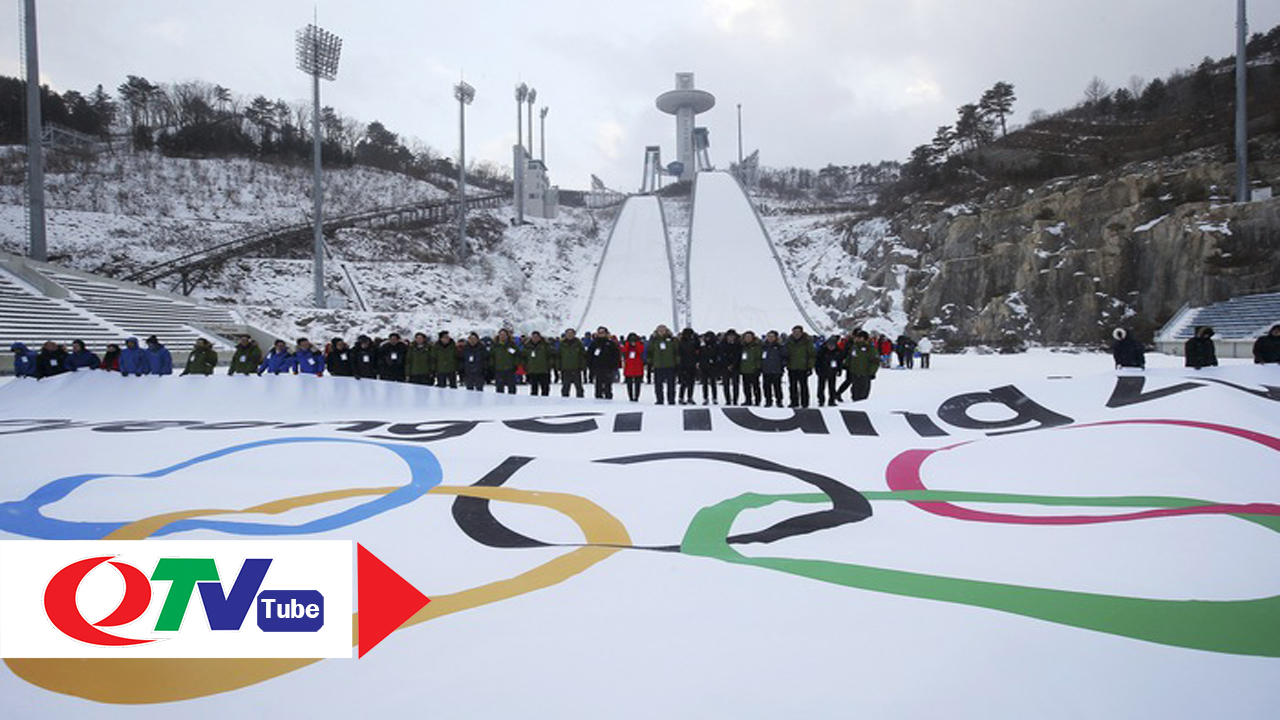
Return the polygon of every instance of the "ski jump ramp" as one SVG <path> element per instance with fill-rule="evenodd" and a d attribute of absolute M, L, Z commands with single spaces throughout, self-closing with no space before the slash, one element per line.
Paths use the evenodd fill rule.
<path fill-rule="evenodd" d="M 653 196 L 633 196 L 627 200 L 615 220 L 579 327 L 588 331 L 603 324 L 616 334 L 635 332 L 646 337 L 660 324 L 666 324 L 677 330 L 673 269 L 666 236 L 665 222 L 659 199 Z"/>
<path fill-rule="evenodd" d="M 700 331 L 735 329 L 740 333 L 749 329 L 760 335 L 771 329 L 785 334 L 794 325 L 801 324 L 811 331 L 815 329 L 812 321 L 803 310 L 784 278 L 780 261 L 753 207 L 735 177 L 723 172 L 702 172 L 696 178 L 688 260 L 689 312 L 691 326 Z"/>

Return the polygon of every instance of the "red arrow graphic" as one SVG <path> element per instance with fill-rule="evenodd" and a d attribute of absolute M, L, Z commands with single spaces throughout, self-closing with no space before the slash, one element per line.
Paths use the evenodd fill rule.
<path fill-rule="evenodd" d="M 359 603 L 358 638 L 358 657 L 362 657 L 431 600 L 357 542 L 357 587 Z"/>

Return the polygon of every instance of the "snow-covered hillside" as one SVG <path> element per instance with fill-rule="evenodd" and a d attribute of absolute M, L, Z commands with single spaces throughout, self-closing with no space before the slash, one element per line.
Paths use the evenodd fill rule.
<path fill-rule="evenodd" d="M 555 221 L 534 219 L 520 228 L 507 227 L 492 243 L 473 241 L 473 254 L 468 261 L 431 263 L 338 261 L 327 265 L 327 286 L 332 297 L 349 297 L 351 289 L 341 267 L 348 269 L 371 310 L 315 310 L 311 301 L 311 262 L 304 260 L 242 260 L 228 263 L 206 293 L 207 299 L 236 301 L 248 322 L 287 339 L 305 332 L 317 337 L 350 336 L 363 332 L 373 335 L 450 329 L 453 333 L 476 331 L 486 334 L 506 325 L 520 331 L 559 332 L 579 321 L 604 247 L 605 231 L 599 218 L 592 211 L 563 208 Z M 345 231 L 339 235 L 361 234 L 368 231 Z"/>
<path fill-rule="evenodd" d="M 329 241 L 328 294 L 351 309 L 318 311 L 313 307 L 309 248 L 267 248 L 224 264 L 194 290 L 193 295 L 208 302 L 240 305 L 249 321 L 281 337 L 440 329 L 492 331 L 501 325 L 557 331 L 580 318 L 614 211 L 562 208 L 558 220 L 531 219 L 522 227 L 509 226 L 510 209 L 472 210 L 469 228 L 471 256 L 459 263 L 454 255 L 452 223 L 407 230 L 341 229 Z M 48 174 L 48 247 L 52 261 L 82 270 L 116 276 L 182 254 L 260 230 L 307 221 L 310 211 L 310 173 L 307 168 L 243 160 L 186 160 L 141 153 L 59 163 L 67 170 Z M 448 198 L 439 187 L 398 174 L 359 167 L 326 171 L 326 213 L 331 216 Z M 26 248 L 26 218 L 21 185 L 0 185 L 0 248 L 23 254 Z M 358 293 L 369 310 L 359 311 Z"/>
<path fill-rule="evenodd" d="M 114 274 L 265 228 L 308 221 L 311 214 L 311 177 L 308 168 L 242 159 L 176 159 L 150 153 L 126 153 L 73 161 L 59 161 L 46 177 L 47 236 L 51 260 L 81 270 Z M 326 170 L 325 177 L 326 214 L 338 215 L 447 197 L 447 193 L 431 184 L 401 175 L 364 167 Z M 26 248 L 26 220 L 23 184 L 0 184 L 0 248 L 21 254 Z M 9 168 L 2 176 L 20 181 L 21 173 Z"/>

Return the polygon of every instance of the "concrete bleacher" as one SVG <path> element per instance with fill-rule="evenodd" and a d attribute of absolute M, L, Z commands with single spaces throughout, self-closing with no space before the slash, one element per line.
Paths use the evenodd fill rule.
<path fill-rule="evenodd" d="M 135 336 L 141 341 L 155 334 L 176 356 L 188 350 L 197 338 L 208 339 L 224 359 L 230 355 L 234 341 L 228 339 L 244 332 L 261 340 L 266 334 L 245 324 L 238 314 L 228 309 L 201 305 L 184 298 L 130 283 L 118 281 L 49 264 L 33 262 L 16 255 L 0 252 L 0 352 L 0 372 L 12 372 L 12 355 L 7 351 L 14 342 L 23 342 L 35 351 L 45 342 L 51 340 L 68 346 L 73 339 L 83 340 L 90 349 L 101 354 L 108 343 L 123 344 L 126 337 Z"/>
<path fill-rule="evenodd" d="M 60 272 L 45 271 L 46 277 L 73 293 L 67 302 L 79 309 L 89 312 L 122 329 L 126 334 L 143 338 L 155 334 L 165 345 L 177 348 L 189 348 L 197 338 L 208 338 L 218 350 L 230 350 L 230 344 L 215 331 L 239 324 L 226 309 L 197 306 L 191 303 L 177 301 L 161 295 L 131 289 L 109 281 L 92 280 Z"/>
<path fill-rule="evenodd" d="M 1197 327 L 1210 326 L 1215 330 L 1214 340 L 1219 357 L 1252 357 L 1252 346 L 1257 337 L 1267 332 L 1271 326 L 1280 323 L 1280 293 L 1265 293 L 1238 297 L 1201 307 L 1188 307 L 1179 312 L 1156 336 L 1157 350 L 1181 356 L 1185 341 L 1193 336 Z"/>
<path fill-rule="evenodd" d="M 88 345 L 99 350 L 109 342 L 119 343 L 122 339 L 122 330 L 90 314 L 82 312 L 63 300 L 48 298 L 7 271 L 0 269 L 0 346 L 6 351 L 15 342 L 21 342 L 36 350 L 47 339 L 68 345 L 72 339 L 81 339 Z"/>

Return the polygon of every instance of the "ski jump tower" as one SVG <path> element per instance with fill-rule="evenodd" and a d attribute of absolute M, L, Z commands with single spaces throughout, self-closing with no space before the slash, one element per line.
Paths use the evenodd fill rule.
<path fill-rule="evenodd" d="M 676 116 L 677 134 L 677 159 L 682 165 L 679 180 L 692 180 L 698 170 L 697 161 L 699 155 L 703 155 L 695 143 L 695 115 L 709 111 L 715 104 L 715 98 L 711 93 L 694 88 L 694 73 L 676 73 L 676 88 L 659 96 L 656 101 L 657 108 L 662 112 Z M 698 128 L 701 132 L 702 143 L 706 145 L 705 128 Z"/>

